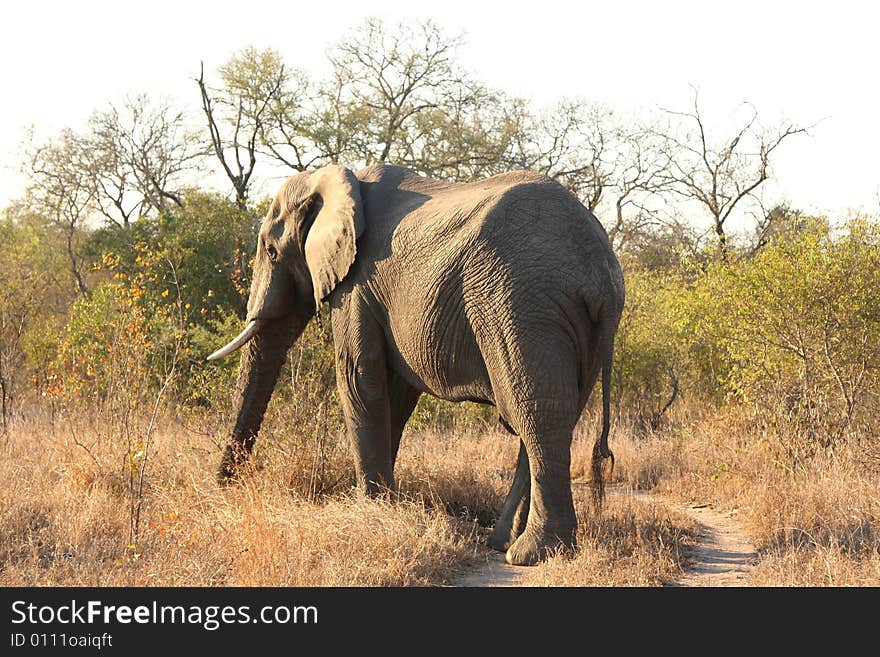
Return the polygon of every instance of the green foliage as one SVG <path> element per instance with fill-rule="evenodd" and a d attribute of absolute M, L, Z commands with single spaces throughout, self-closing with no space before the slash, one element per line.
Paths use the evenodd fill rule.
<path fill-rule="evenodd" d="M 143 400 L 166 375 L 175 342 L 182 338 L 176 313 L 180 307 L 149 304 L 139 284 L 123 280 L 99 284 L 90 297 L 77 299 L 74 303 L 51 371 L 49 393 L 67 400 L 107 398 L 122 395 L 134 402 Z"/>
<path fill-rule="evenodd" d="M 471 402 L 449 402 L 426 394 L 421 396 L 417 405 L 407 425 L 408 429 L 414 431 L 427 430 L 449 432 L 465 432 L 473 430 L 479 431 L 485 429 L 486 425 L 495 425 L 498 421 L 498 413 L 496 409 L 488 405 Z"/>
<path fill-rule="evenodd" d="M 160 341 L 151 322 L 181 323 L 180 337 L 183 359 L 179 367 L 178 388 L 181 403 L 211 406 L 228 397 L 221 393 L 234 377 L 231 361 L 206 369 L 204 357 L 239 330 L 245 311 L 260 208 L 255 211 L 244 209 L 216 194 L 189 192 L 182 207 L 162 213 L 157 219 L 142 218 L 126 227 L 109 226 L 89 234 L 86 252 L 111 288 L 106 288 L 73 308 L 65 342 L 70 362 L 58 371 L 63 371 L 73 363 L 90 363 L 94 371 L 99 354 L 107 360 L 106 347 L 112 344 L 123 317 L 152 345 Z M 134 353 L 124 356 L 152 363 L 148 345 L 135 341 L 141 350 L 136 358 Z M 161 379 L 161 367 L 152 378 L 153 384 Z M 210 390 L 211 380 L 217 389 Z M 107 289 L 117 290 L 112 296 Z"/>
<path fill-rule="evenodd" d="M 880 376 L 880 225 L 859 219 L 832 230 L 827 221 L 815 219 L 801 223 L 795 231 L 782 232 L 753 257 L 726 261 L 704 253 L 699 262 L 663 270 L 627 269 L 627 301 L 616 348 L 616 379 L 620 394 L 639 416 L 655 417 L 675 379 L 690 397 L 752 408 L 768 430 L 781 438 L 787 456 L 797 458 L 831 446 L 843 438 L 854 422 L 876 422 Z"/>
<path fill-rule="evenodd" d="M 853 221 L 833 231 L 825 221 L 813 220 L 799 234 L 785 234 L 751 260 L 727 267 L 717 264 L 710 268 L 696 289 L 704 304 L 698 324 L 724 352 L 728 364 L 720 383 L 730 397 L 770 414 L 775 421 L 807 443 L 828 447 L 838 440 L 867 403 L 877 399 L 880 355 L 880 226 L 863 221 Z"/>
<path fill-rule="evenodd" d="M 657 427 L 663 408 L 677 391 L 680 377 L 686 373 L 686 360 L 687 342 L 683 337 L 688 329 L 686 315 L 683 311 L 682 276 L 676 271 L 652 271 L 633 267 L 625 271 L 626 303 L 615 342 L 615 365 L 614 374 L 617 393 L 633 411 L 634 418 L 639 424 Z"/>
<path fill-rule="evenodd" d="M 47 364 L 54 357 L 58 336 L 58 325 L 62 322 L 73 294 L 63 254 L 63 237 L 57 227 L 39 215 L 9 212 L 0 221 L 0 332 L 0 428 L 4 427 L 13 410 L 13 406 L 31 391 L 45 384 L 47 375 Z"/>
<path fill-rule="evenodd" d="M 226 343 L 241 331 L 241 319 L 234 313 L 221 309 L 207 323 L 191 323 L 188 329 L 188 353 L 190 357 L 186 384 L 181 387 L 177 400 L 185 406 L 215 408 L 225 409 L 229 407 L 234 386 L 238 363 L 237 359 L 227 358 L 211 363 L 205 362 L 205 355 L 212 353 L 218 346 Z"/>
<path fill-rule="evenodd" d="M 183 206 L 164 213 L 157 220 L 141 219 L 125 229 L 113 226 L 96 231 L 90 237 L 87 253 L 95 260 L 107 254 L 115 259 L 115 270 L 129 276 L 141 274 L 146 294 L 157 300 L 175 298 L 176 290 L 171 290 L 172 280 L 178 280 L 182 302 L 197 310 L 190 321 L 206 326 L 232 312 L 243 318 L 251 275 L 250 264 L 255 246 L 261 208 L 244 211 L 218 194 L 189 192 Z M 146 252 L 155 255 L 149 262 L 143 258 Z"/>

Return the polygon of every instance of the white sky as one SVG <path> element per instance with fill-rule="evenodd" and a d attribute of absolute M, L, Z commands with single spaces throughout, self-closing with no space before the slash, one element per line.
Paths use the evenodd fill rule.
<path fill-rule="evenodd" d="M 622 0 L 563 2 L 447 0 L 430 5 L 412 2 L 308 2 L 149 0 L 137 3 L 92 1 L 56 2 L 32 0 L 4 4 L 0 26 L 0 207 L 21 191 L 22 180 L 15 171 L 24 126 L 34 123 L 39 134 L 48 135 L 65 126 L 79 127 L 91 111 L 129 93 L 142 91 L 168 96 L 198 112 L 198 92 L 192 80 L 202 59 L 209 73 L 244 45 L 279 49 L 287 62 L 319 76 L 325 69 L 325 50 L 368 14 L 389 20 L 432 18 L 450 34 L 465 31 L 466 43 L 458 55 L 462 64 L 488 85 L 550 105 L 562 96 L 580 96 L 626 110 L 644 108 L 688 109 L 691 83 L 698 87 L 708 126 L 722 129 L 744 99 L 756 105 L 764 123 L 776 124 L 785 119 L 806 125 L 819 122 L 808 137 L 793 137 L 781 147 L 774 169 L 777 181 L 771 193 L 803 210 L 840 215 L 852 209 L 880 213 L 880 5 L 870 2 L 796 2 L 740 0 L 733 2 L 627 2 Z"/>

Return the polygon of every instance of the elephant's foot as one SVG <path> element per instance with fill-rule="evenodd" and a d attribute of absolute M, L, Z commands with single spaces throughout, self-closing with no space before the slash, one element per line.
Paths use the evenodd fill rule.
<path fill-rule="evenodd" d="M 570 530 L 556 532 L 542 531 L 526 528 L 506 551 L 507 564 L 522 566 L 533 566 L 560 552 L 566 552 L 574 550 L 576 544 L 574 528 Z"/>
<path fill-rule="evenodd" d="M 358 468 L 356 478 L 358 491 L 362 493 L 368 498 L 381 499 L 390 499 L 397 493 L 397 487 L 390 469 L 386 468 L 383 472 L 376 469 L 366 471 L 362 468 Z"/>
<path fill-rule="evenodd" d="M 392 483 L 392 485 L 373 483 L 371 481 L 369 485 L 358 485 L 357 488 L 358 493 L 371 500 L 379 500 L 392 501 L 398 499 L 398 490 L 396 484 Z"/>
<path fill-rule="evenodd" d="M 249 456 L 249 452 L 244 446 L 239 443 L 229 443 L 226 447 L 217 472 L 217 480 L 220 485 L 226 485 L 231 483 L 242 474 L 243 471 L 248 464 Z"/>
<path fill-rule="evenodd" d="M 503 527 L 499 524 L 496 524 L 489 536 L 487 543 L 491 549 L 501 552 L 506 552 L 517 537 L 512 534 L 510 526 Z"/>

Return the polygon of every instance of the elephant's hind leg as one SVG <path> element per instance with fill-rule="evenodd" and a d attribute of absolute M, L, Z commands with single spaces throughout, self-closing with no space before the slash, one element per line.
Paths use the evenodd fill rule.
<path fill-rule="evenodd" d="M 525 528 L 507 550 L 506 560 L 513 565 L 533 565 L 545 559 L 559 549 L 574 549 L 577 524 L 572 496 L 570 477 L 570 449 L 573 424 L 570 413 L 558 412 L 555 403 L 549 400 L 537 408 L 526 424 L 528 428 L 521 433 L 522 441 L 528 460 L 531 487 L 528 516 Z"/>
<path fill-rule="evenodd" d="M 400 375 L 393 371 L 389 371 L 388 378 L 390 413 L 390 456 L 392 476 L 394 470 L 403 430 L 407 422 L 415 408 L 421 395 L 420 391 L 409 385 Z"/>
<path fill-rule="evenodd" d="M 514 478 L 511 487 L 501 511 L 500 516 L 488 539 L 489 546 L 497 551 L 505 552 L 525 529 L 527 523 L 530 503 L 530 489 L 531 485 L 528 458 L 524 444 L 520 440 L 520 446 Z"/>

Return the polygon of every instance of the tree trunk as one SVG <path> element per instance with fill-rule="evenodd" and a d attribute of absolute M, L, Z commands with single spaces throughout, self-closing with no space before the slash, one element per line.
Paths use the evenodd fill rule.
<path fill-rule="evenodd" d="M 73 248 L 74 227 L 71 225 L 68 231 L 66 245 L 71 267 L 71 272 L 74 278 L 78 290 L 83 297 L 87 297 L 90 293 L 90 291 L 86 285 L 78 269 L 76 259 Z"/>
<path fill-rule="evenodd" d="M 717 236 L 721 261 L 727 263 L 728 250 L 726 236 L 724 229 L 723 223 L 717 215 L 715 218 L 715 232 Z"/>

